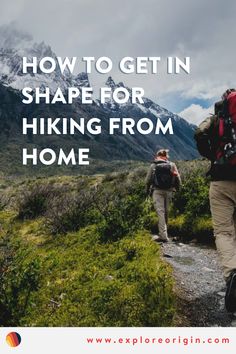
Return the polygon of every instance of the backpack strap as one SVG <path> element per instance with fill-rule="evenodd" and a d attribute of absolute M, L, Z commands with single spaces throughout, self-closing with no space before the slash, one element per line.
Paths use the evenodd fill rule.
<path fill-rule="evenodd" d="M 224 135 L 224 122 L 223 118 L 219 118 L 219 136 L 221 139 Z"/>

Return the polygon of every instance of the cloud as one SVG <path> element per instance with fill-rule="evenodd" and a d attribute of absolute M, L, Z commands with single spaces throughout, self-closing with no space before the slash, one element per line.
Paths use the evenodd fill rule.
<path fill-rule="evenodd" d="M 143 0 L 102 0 L 98 1 L 90 0 L 10 0 L 0 0 L 1 9 L 0 18 L 0 24 L 16 20 L 20 27 L 32 34 L 38 42 L 43 40 L 52 46 L 53 50 L 60 56 L 110 56 L 114 62 L 114 69 L 112 75 L 116 81 L 123 81 L 128 86 L 140 86 L 144 87 L 146 95 L 156 101 L 161 101 L 165 106 L 166 97 L 178 95 L 184 100 L 198 97 L 203 99 L 216 98 L 228 87 L 235 87 L 234 71 L 236 52 L 236 48 L 230 38 L 235 38 L 236 32 L 235 20 L 236 6 L 236 0 L 228 0 L 226 4 L 220 0 L 200 0 L 196 1 L 182 0 L 146 0 L 144 5 Z M 160 56 L 164 59 L 158 75 L 122 75 L 118 69 L 118 60 L 124 56 Z M 165 65 L 166 56 L 191 56 L 191 74 L 167 75 Z M 90 79 L 95 85 L 101 85 L 106 81 L 106 77 L 93 72 Z M 176 105 L 176 110 L 182 109 Z"/>
<path fill-rule="evenodd" d="M 182 92 L 181 97 L 185 99 L 197 98 L 200 99 L 207 100 L 216 99 L 216 98 L 220 99 L 222 95 L 230 86 L 230 84 L 225 83 L 223 84 L 214 80 L 206 80 L 203 82 L 197 82 L 191 87 L 187 90 Z"/>
<path fill-rule="evenodd" d="M 207 108 L 203 108 L 201 105 L 197 104 L 191 104 L 190 106 L 186 108 L 182 111 L 178 113 L 179 116 L 185 119 L 189 122 L 193 124 L 197 125 L 211 114 L 214 113 L 214 106 L 211 106 Z"/>

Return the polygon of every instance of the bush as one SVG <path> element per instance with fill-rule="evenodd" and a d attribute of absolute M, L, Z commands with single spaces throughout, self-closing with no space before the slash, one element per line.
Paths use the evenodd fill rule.
<path fill-rule="evenodd" d="M 84 190 L 74 195 L 63 196 L 56 199 L 51 203 L 51 206 L 46 215 L 47 225 L 49 229 L 52 234 L 66 234 L 67 232 L 79 230 L 82 227 L 99 222 L 100 218 L 99 212 L 96 209 L 96 190 L 92 189 L 87 189 L 89 190 Z"/>
<path fill-rule="evenodd" d="M 170 235 L 176 237 L 174 236 L 183 237 L 186 231 L 186 220 L 185 215 L 180 215 L 174 218 L 170 218 L 168 224 L 168 230 Z"/>
<path fill-rule="evenodd" d="M 128 233 L 140 229 L 145 228 L 156 234 L 158 230 L 158 219 L 153 207 L 151 199 L 146 200 L 144 178 L 147 171 L 143 168 L 136 168 L 130 172 L 114 173 L 106 176 L 102 179 L 92 178 L 73 179 L 64 177 L 51 179 L 46 183 L 42 179 L 23 187 L 29 189 L 20 199 L 18 215 L 20 219 L 31 219 L 40 216 L 46 216 L 46 224 L 52 234 L 65 234 L 71 231 L 76 231 L 87 225 L 98 224 L 101 242 L 110 242 L 118 240 Z M 210 217 L 210 212 L 208 196 L 209 183 L 203 175 L 203 167 L 197 163 L 192 162 L 187 164 L 180 164 L 181 173 L 183 177 L 183 186 L 174 196 L 170 214 L 169 230 L 171 234 L 180 235 L 189 239 L 195 237 L 195 219 L 201 217 Z"/>
<path fill-rule="evenodd" d="M 214 239 L 213 234 L 213 230 L 212 219 L 209 217 L 199 217 L 194 221 L 192 230 L 193 234 L 197 237 L 199 241 L 206 243 L 211 243 Z"/>
<path fill-rule="evenodd" d="M 169 221 L 169 228 L 170 234 L 180 237 L 186 241 L 196 238 L 200 241 L 208 240 L 212 240 L 212 226 L 209 225 L 209 222 L 203 222 L 203 220 L 210 220 L 211 217 L 209 201 L 209 181 L 198 171 L 193 171 L 192 174 L 188 174 L 184 176 L 182 188 L 177 192 L 175 193 L 171 210 L 171 217 Z"/>
<path fill-rule="evenodd" d="M 3 209 L 7 206 L 8 202 L 8 201 L 4 195 L 0 195 L 0 211 L 5 210 Z"/>
<path fill-rule="evenodd" d="M 101 237 L 100 238 L 102 242 L 115 241 L 119 239 L 126 234 L 138 229 L 141 225 L 140 224 L 142 215 L 143 207 L 140 200 L 138 196 L 132 195 L 127 196 L 129 197 L 123 198 L 117 194 L 114 198 L 112 195 L 113 200 L 111 200 L 106 204 L 100 210 L 103 220 L 99 227 Z"/>
<path fill-rule="evenodd" d="M 41 261 L 39 257 L 31 258 L 32 254 L 30 250 L 25 250 L 19 245 L 10 245 L 6 238 L 1 246 L 7 243 L 8 247 L 2 252 L 0 247 L 0 266 L 1 270 L 0 281 L 0 317 L 1 325 L 8 326 L 15 326 L 20 323 L 21 318 L 26 315 L 28 309 L 31 305 L 31 301 L 32 293 L 38 290 L 40 279 Z"/>
<path fill-rule="evenodd" d="M 200 176 L 193 176 L 183 181 L 182 188 L 174 195 L 173 206 L 172 210 L 174 215 L 187 214 L 191 217 L 194 218 L 201 215 L 210 215 L 210 210 L 208 194 L 209 194 L 209 182 L 204 177 Z"/>
<path fill-rule="evenodd" d="M 48 206 L 52 197 L 55 192 L 50 184 L 36 184 L 31 187 L 28 191 L 23 191 L 23 193 L 20 197 L 18 203 L 18 218 L 22 220 L 27 219 L 33 219 L 37 217 L 42 216 L 46 213 Z"/>
<path fill-rule="evenodd" d="M 153 203 L 151 198 L 147 198 L 149 199 L 146 199 L 143 205 L 143 209 L 142 224 L 145 229 L 148 230 L 154 234 L 157 234 L 158 232 L 158 219 L 156 211 L 154 209 Z"/>

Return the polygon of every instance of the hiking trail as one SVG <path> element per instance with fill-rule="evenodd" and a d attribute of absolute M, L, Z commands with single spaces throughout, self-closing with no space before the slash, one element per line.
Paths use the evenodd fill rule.
<path fill-rule="evenodd" d="M 209 246 L 192 243 L 185 244 L 177 242 L 171 242 L 162 244 L 161 248 L 163 252 L 163 257 L 173 268 L 175 283 L 175 290 L 178 300 L 178 312 L 175 321 L 175 326 L 210 327 L 236 327 L 236 316 L 228 314 L 224 308 L 225 282 L 223 276 L 222 270 L 219 263 L 217 251 Z"/>

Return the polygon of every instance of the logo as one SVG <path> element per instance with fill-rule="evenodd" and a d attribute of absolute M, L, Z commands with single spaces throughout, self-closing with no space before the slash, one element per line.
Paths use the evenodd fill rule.
<path fill-rule="evenodd" d="M 16 332 L 10 332 L 6 337 L 6 341 L 9 346 L 13 347 L 17 347 L 21 342 L 21 336 Z"/>

